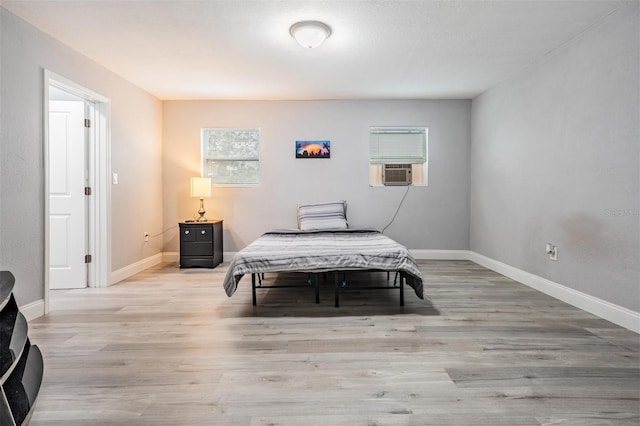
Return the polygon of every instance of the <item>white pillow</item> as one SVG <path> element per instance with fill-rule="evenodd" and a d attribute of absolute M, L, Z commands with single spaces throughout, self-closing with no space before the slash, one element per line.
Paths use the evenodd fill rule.
<path fill-rule="evenodd" d="M 301 231 L 309 231 L 335 229 L 348 229 L 348 224 L 346 218 L 346 201 L 342 200 L 337 202 L 314 204 L 298 204 L 297 214 L 298 220 L 298 226 Z"/>

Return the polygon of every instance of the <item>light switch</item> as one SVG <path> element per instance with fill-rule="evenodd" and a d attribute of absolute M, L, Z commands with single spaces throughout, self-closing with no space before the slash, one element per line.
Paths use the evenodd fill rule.
<path fill-rule="evenodd" d="M 116 173 L 112 173 L 112 183 L 113 185 L 117 185 L 118 183 L 118 174 Z"/>

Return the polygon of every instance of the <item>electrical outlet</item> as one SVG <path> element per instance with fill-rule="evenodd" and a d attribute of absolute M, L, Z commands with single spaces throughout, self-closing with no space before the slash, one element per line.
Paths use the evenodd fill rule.
<path fill-rule="evenodd" d="M 148 232 L 144 232 L 144 242 L 148 242 L 149 240 L 149 234 Z"/>
<path fill-rule="evenodd" d="M 549 256 L 549 259 L 553 261 L 557 261 L 558 249 L 554 244 L 548 243 L 546 245 L 546 252 Z"/>

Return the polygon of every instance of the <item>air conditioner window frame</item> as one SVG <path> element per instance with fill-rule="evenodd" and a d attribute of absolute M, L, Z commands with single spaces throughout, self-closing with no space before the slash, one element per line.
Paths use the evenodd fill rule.
<path fill-rule="evenodd" d="M 395 126 L 391 127 L 371 126 L 369 130 L 369 187 L 417 186 L 428 186 L 428 126 Z M 410 177 L 410 183 L 406 183 L 407 179 L 402 183 L 390 182 L 385 175 L 385 169 L 389 166 L 399 166 L 411 166 Z M 394 135 L 398 136 L 400 147 L 396 149 L 388 144 L 395 143 Z M 422 135 L 422 145 L 416 145 L 415 135 Z M 411 135 L 412 140 L 402 140 L 404 135 Z M 384 135 L 382 138 L 377 135 Z"/>

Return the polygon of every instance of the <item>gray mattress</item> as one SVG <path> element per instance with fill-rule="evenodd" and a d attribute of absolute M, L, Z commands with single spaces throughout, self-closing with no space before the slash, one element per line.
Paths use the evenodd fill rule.
<path fill-rule="evenodd" d="M 236 254 L 230 264 L 223 283 L 226 292 L 229 297 L 235 293 L 239 282 L 245 274 L 276 272 L 305 272 L 316 273 L 336 271 L 358 271 L 373 270 L 394 272 L 400 271 L 405 273 L 406 283 L 414 289 L 417 296 L 423 299 L 423 290 L 422 275 L 407 248 L 376 230 L 360 228 L 356 229 L 321 231 L 306 231 L 290 230 L 274 231 L 266 233 Z"/>

